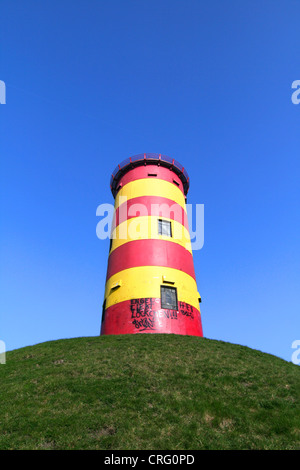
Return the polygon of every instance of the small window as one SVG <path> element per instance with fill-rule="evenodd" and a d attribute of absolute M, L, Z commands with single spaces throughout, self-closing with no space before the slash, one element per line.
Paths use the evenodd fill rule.
<path fill-rule="evenodd" d="M 173 179 L 173 181 L 178 187 L 180 184 L 177 180 Z"/>
<path fill-rule="evenodd" d="M 102 308 L 102 318 L 101 322 L 103 325 L 105 318 L 106 302 L 106 300 L 104 300 Z"/>
<path fill-rule="evenodd" d="M 178 310 L 177 293 L 177 289 L 173 287 L 171 287 L 161 286 L 161 308 L 164 309 Z"/>
<path fill-rule="evenodd" d="M 167 221 L 162 219 L 158 219 L 158 234 L 161 235 L 172 237 L 171 222 L 172 221 Z"/>
<path fill-rule="evenodd" d="M 158 175 L 154 173 L 148 173 L 148 176 L 152 177 L 156 177 Z"/>

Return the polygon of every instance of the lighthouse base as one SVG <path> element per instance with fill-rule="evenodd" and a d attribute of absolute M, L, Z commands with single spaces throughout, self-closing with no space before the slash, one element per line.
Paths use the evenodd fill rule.
<path fill-rule="evenodd" d="M 200 311 L 194 307 L 184 302 L 178 302 L 178 310 L 161 309 L 161 298 L 145 298 L 141 299 L 133 299 L 115 304 L 107 308 L 104 312 L 101 328 L 101 335 L 126 334 L 151 333 L 161 333 L 197 336 L 203 337 L 201 317 Z"/>

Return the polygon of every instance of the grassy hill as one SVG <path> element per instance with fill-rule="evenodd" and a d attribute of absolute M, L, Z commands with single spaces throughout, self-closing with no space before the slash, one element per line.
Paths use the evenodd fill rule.
<path fill-rule="evenodd" d="M 146 334 L 80 338 L 52 341 L 8 352 L 6 356 L 6 365 L 0 365 L 0 449 L 81 449 L 136 450 L 255 449 L 299 449 L 300 417 L 299 411 L 300 367 L 276 357 L 241 346 L 214 340 L 184 336 Z"/>

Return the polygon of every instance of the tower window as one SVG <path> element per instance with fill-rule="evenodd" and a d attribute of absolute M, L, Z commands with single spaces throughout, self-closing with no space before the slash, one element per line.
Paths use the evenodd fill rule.
<path fill-rule="evenodd" d="M 171 223 L 172 222 L 161 219 L 158 219 L 158 234 L 161 235 L 172 237 L 172 234 Z"/>
<path fill-rule="evenodd" d="M 161 308 L 164 309 L 178 310 L 177 293 L 177 289 L 173 287 L 171 287 L 161 286 Z"/>
<path fill-rule="evenodd" d="M 101 322 L 103 325 L 105 318 L 106 302 L 106 300 L 104 300 L 102 308 L 102 318 Z"/>

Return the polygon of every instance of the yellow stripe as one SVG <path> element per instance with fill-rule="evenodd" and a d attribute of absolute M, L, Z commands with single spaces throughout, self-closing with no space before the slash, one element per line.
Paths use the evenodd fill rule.
<path fill-rule="evenodd" d="M 173 268 L 169 268 L 158 266 L 143 266 L 126 269 L 115 274 L 107 281 L 105 290 L 106 308 L 118 303 L 124 301 L 136 298 L 160 298 L 160 289 L 161 285 L 176 287 L 177 291 L 178 301 L 186 302 L 199 310 L 198 292 L 196 282 L 191 276 L 183 272 Z M 172 284 L 163 283 L 163 278 L 167 281 L 172 282 Z"/>
<path fill-rule="evenodd" d="M 143 196 L 155 196 L 164 197 L 169 199 L 175 202 L 185 209 L 185 198 L 183 194 L 179 188 L 173 184 L 164 180 L 143 179 L 139 179 L 128 183 L 121 188 L 117 194 L 115 200 L 115 208 L 116 210 L 123 201 L 127 198 L 127 200 Z"/>
<path fill-rule="evenodd" d="M 177 243 L 185 248 L 192 253 L 190 237 L 188 230 L 180 223 L 172 219 L 162 218 L 161 219 L 170 221 L 171 225 L 172 237 L 158 234 L 158 220 L 161 217 L 153 216 L 142 216 L 140 217 L 135 217 L 124 221 L 115 228 L 112 234 L 112 242 L 111 251 L 130 241 L 142 239 L 163 239 L 175 243 Z"/>

